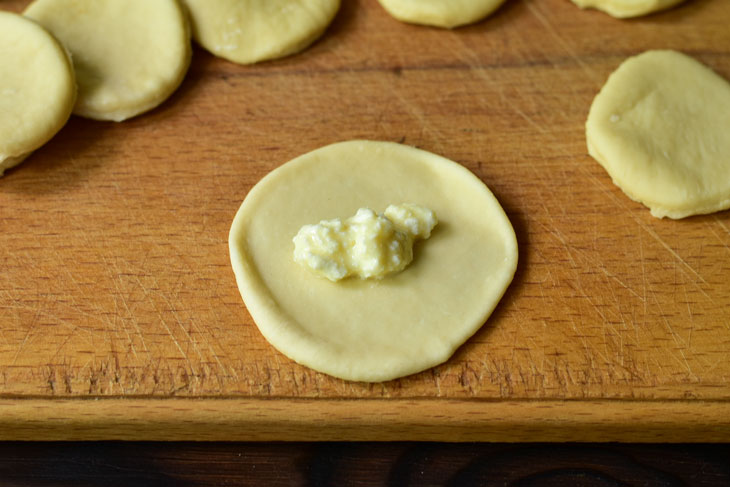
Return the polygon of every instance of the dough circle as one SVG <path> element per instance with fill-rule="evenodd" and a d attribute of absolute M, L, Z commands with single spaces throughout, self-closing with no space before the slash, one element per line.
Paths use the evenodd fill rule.
<path fill-rule="evenodd" d="M 442 363 L 485 323 L 510 283 L 516 270 L 518 251 L 514 231 L 504 211 L 487 187 L 463 166 L 429 152 L 390 142 L 350 141 L 330 145 L 301 156 L 272 171 L 249 192 L 234 219 L 229 238 L 231 262 L 242 297 L 259 330 L 274 347 L 297 362 L 330 375 L 349 380 L 375 382 L 402 377 Z M 293 261 L 293 237 L 303 225 L 334 217 L 345 218 L 365 206 L 381 213 L 390 203 L 414 203 L 435 210 L 439 222 L 430 238 L 416 243 L 413 262 L 401 273 L 379 280 L 347 279 L 336 283 L 317 276 Z"/>
<path fill-rule="evenodd" d="M 99 120 L 121 121 L 152 109 L 169 97 L 180 84 L 188 68 L 191 56 L 190 35 L 186 15 L 177 0 L 34 0 L 23 14 L 37 21 L 52 33 L 68 48 L 72 55 L 79 91 L 74 113 L 81 116 Z"/>
<path fill-rule="evenodd" d="M 333 19 L 340 6 L 340 0 L 184 0 L 190 13 L 194 39 L 203 47 L 215 55 L 240 64 L 248 64 L 283 57 L 303 50 L 321 36 Z"/>
<path fill-rule="evenodd" d="M 451 28 L 474 23 L 486 17 L 498 8 L 505 0 L 378 0 L 383 7 L 390 15 L 403 22 L 447 28 Z"/>
<path fill-rule="evenodd" d="M 648 206 L 653 216 L 676 218 L 719 211 L 730 207 L 730 84 L 710 69 L 686 55 L 673 51 L 649 51 L 624 61 L 610 77 L 593 102 L 586 122 L 586 136 L 589 153 L 605 168 L 615 183 L 631 198 Z"/>
<path fill-rule="evenodd" d="M 34 22 L 16 14 L 0 11 L 0 176 L 9 168 L 18 164 L 33 151 L 51 139 L 64 125 L 71 114 L 75 99 L 76 89 L 71 61 L 63 47 L 44 29 Z"/>
<path fill-rule="evenodd" d="M 686 0 L 571 0 L 581 8 L 594 8 L 602 11 L 616 18 L 627 18 L 645 15 L 670 8 Z"/>

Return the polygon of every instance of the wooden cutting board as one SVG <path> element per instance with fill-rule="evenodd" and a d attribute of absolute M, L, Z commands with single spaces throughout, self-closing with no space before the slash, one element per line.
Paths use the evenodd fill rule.
<path fill-rule="evenodd" d="M 646 208 L 628 199 L 585 150 L 584 123 L 591 101 L 610 73 L 627 57 L 650 48 L 683 50 L 730 80 L 730 0 L 691 0 L 674 10 L 624 22 L 595 11 L 581 11 L 568 0 L 509 0 L 488 20 L 452 31 L 401 24 L 388 16 L 375 0 L 343 0 L 342 10 L 322 39 L 302 54 L 253 66 L 237 66 L 196 49 L 188 77 L 171 99 L 153 112 L 123 123 L 104 123 L 75 118 L 50 142 L 0 181 L 0 438 L 7 439 L 502 440 L 729 441 L 730 430 L 730 211 L 676 221 L 654 219 Z M 226 238 L 233 215 L 251 187 L 268 172 L 296 156 L 332 142 L 360 138 L 404 142 L 439 154 L 467 166 L 493 190 L 514 225 L 521 250 L 516 278 L 492 317 L 446 364 L 389 383 L 367 384 L 338 380 L 297 365 L 267 345 L 241 302 L 229 261 Z M 0 8 L 21 11 L 27 1 L 2 1 Z"/>

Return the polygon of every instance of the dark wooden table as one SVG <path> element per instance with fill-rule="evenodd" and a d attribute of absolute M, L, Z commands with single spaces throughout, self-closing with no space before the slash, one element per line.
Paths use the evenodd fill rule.
<path fill-rule="evenodd" d="M 466 486 L 472 485 L 537 486 L 723 486 L 730 485 L 730 445 L 526 444 L 362 443 L 12 443 L 0 443 L 0 486 L 143 486 L 228 485 L 282 486 Z"/>

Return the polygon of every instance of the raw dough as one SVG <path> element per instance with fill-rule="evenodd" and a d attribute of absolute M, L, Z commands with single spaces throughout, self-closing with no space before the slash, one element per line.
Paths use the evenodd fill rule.
<path fill-rule="evenodd" d="M 232 264 L 244 302 L 263 335 L 278 350 L 301 364 L 340 378 L 361 381 L 383 381 L 415 373 L 446 361 L 456 349 L 485 323 L 511 281 L 516 268 L 518 252 L 514 231 L 502 208 L 487 187 L 464 167 L 434 154 L 391 142 L 351 141 L 327 146 L 299 157 L 268 174 L 249 192 L 232 223 L 229 239 Z M 378 280 L 349 279 L 331 283 L 294 262 L 292 238 L 304 224 L 334 217 L 346 218 L 362 207 L 383 208 L 395 201 L 406 201 L 432 209 L 440 220 L 429 240 L 416 243 L 414 261 L 403 272 Z"/>
<path fill-rule="evenodd" d="M 336 14 L 340 5 L 340 0 L 184 0 L 191 15 L 194 39 L 203 47 L 215 55 L 240 64 L 248 64 L 283 57 L 303 50 L 321 36 Z"/>
<path fill-rule="evenodd" d="M 448 28 L 452 28 L 476 22 L 493 13 L 505 0 L 378 0 L 387 12 L 397 19 L 404 22 Z"/>
<path fill-rule="evenodd" d="M 0 177 L 5 170 L 18 164 L 29 154 L 52 138 L 64 125 L 70 116 L 75 100 L 76 88 L 70 59 L 62 46 L 44 29 L 34 22 L 13 13 L 0 12 Z"/>
<path fill-rule="evenodd" d="M 711 70 L 688 56 L 672 51 L 649 51 L 625 61 L 610 77 L 592 104 L 586 125 L 588 152 L 605 167 L 615 183 L 631 198 L 648 206 L 653 216 L 676 218 L 719 211 L 730 207 L 730 84 Z"/>
<path fill-rule="evenodd" d="M 573 2 L 581 8 L 594 8 L 603 11 L 616 18 L 627 18 L 640 16 L 667 9 L 684 1 L 685 0 L 573 0 Z"/>
<path fill-rule="evenodd" d="M 183 10 L 176 0 L 36 0 L 25 10 L 25 15 L 37 21 L 62 41 L 71 52 L 79 88 L 79 96 L 73 113 L 93 119 L 121 121 L 156 107 L 171 95 L 181 82 L 189 65 L 191 54 L 189 27 Z"/>

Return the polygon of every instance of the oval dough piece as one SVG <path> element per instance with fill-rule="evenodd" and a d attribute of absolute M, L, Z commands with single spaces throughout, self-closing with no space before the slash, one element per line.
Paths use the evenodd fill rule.
<path fill-rule="evenodd" d="M 191 15 L 194 39 L 207 50 L 215 55 L 240 64 L 248 64 L 283 57 L 303 50 L 321 36 L 335 16 L 340 6 L 340 0 L 184 0 Z"/>
<path fill-rule="evenodd" d="M 34 22 L 16 14 L 0 11 L 0 176 L 9 168 L 18 164 L 33 151 L 51 139 L 64 125 L 71 114 L 75 99 L 76 87 L 71 62 L 64 48 L 44 29 Z"/>
<path fill-rule="evenodd" d="M 602 11 L 616 18 L 627 18 L 640 16 L 667 9 L 686 0 L 571 0 L 581 8 L 594 8 Z"/>
<path fill-rule="evenodd" d="M 301 364 L 340 378 L 359 381 L 384 381 L 415 373 L 446 361 L 456 349 L 484 324 L 514 276 L 518 253 L 514 231 L 502 208 L 487 187 L 467 169 L 445 158 L 411 147 L 386 142 L 352 141 L 330 145 L 297 158 L 266 175 L 248 194 L 233 221 L 229 238 L 231 259 L 240 292 L 249 311 L 263 335 L 275 348 Z M 336 283 L 320 277 L 294 262 L 292 239 L 303 225 L 337 217 L 345 218 L 365 206 L 381 213 L 390 203 L 414 203 L 435 210 L 439 222 L 429 239 L 416 243 L 413 262 L 401 273 L 379 280 L 350 278 Z"/>
<path fill-rule="evenodd" d="M 631 198 L 648 206 L 654 216 L 676 218 L 719 211 L 730 207 L 730 84 L 711 70 L 688 56 L 672 51 L 649 51 L 625 61 L 610 77 L 593 102 L 586 124 L 586 134 L 589 153 L 607 170 L 614 182 Z"/>
<path fill-rule="evenodd" d="M 78 98 L 74 113 L 91 119 L 121 121 L 152 109 L 169 97 L 180 84 L 189 66 L 191 55 L 189 27 L 183 10 L 176 0 L 36 0 L 24 11 L 25 15 L 37 21 L 55 35 L 71 52 L 79 89 Z"/>
<path fill-rule="evenodd" d="M 378 0 L 383 7 L 390 15 L 403 22 L 447 28 L 452 28 L 476 22 L 486 17 L 498 8 L 505 0 Z"/>

